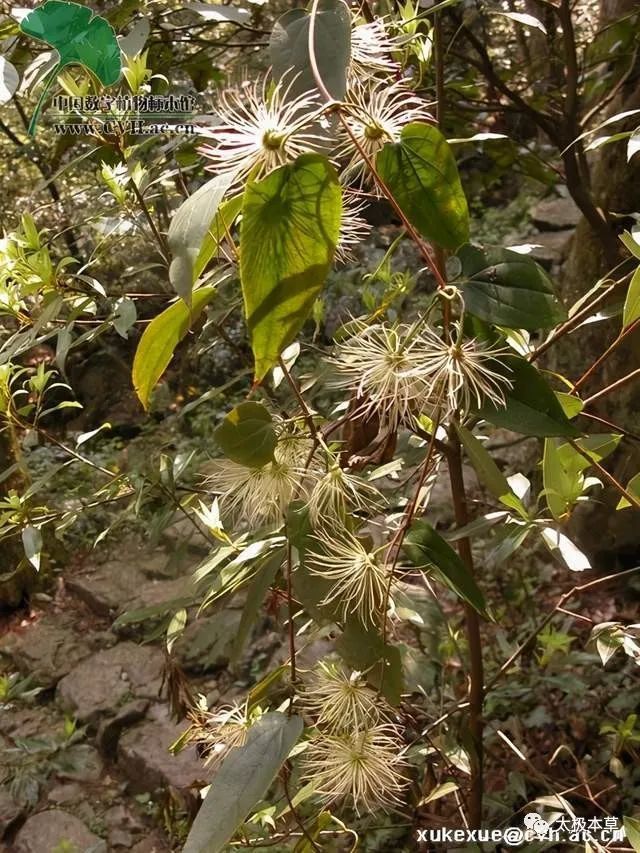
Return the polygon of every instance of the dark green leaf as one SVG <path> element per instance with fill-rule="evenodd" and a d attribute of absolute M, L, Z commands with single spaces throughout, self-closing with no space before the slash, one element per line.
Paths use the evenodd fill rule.
<path fill-rule="evenodd" d="M 271 414 L 262 404 L 248 401 L 240 404 L 227 414 L 215 431 L 215 439 L 222 450 L 229 459 L 248 467 L 261 467 L 273 460 L 277 439 Z"/>
<path fill-rule="evenodd" d="M 506 374 L 514 384 L 506 396 L 506 407 L 497 407 L 487 402 L 478 413 L 480 417 L 499 427 L 506 428 L 522 434 L 541 437 L 560 436 L 573 438 L 580 435 L 579 431 L 571 424 L 554 392 L 536 368 L 521 357 L 515 356 L 506 356 L 503 361 L 510 371 Z"/>
<path fill-rule="evenodd" d="M 428 240 L 447 249 L 455 250 L 469 238 L 469 216 L 466 198 L 461 185 L 456 163 L 451 149 L 445 138 L 437 128 L 417 121 L 403 128 L 399 143 L 387 143 L 377 156 L 376 167 L 408 220 Z"/>
<path fill-rule="evenodd" d="M 261 717 L 249 730 L 246 744 L 229 752 L 216 774 L 193 824 L 184 847 L 184 853 L 218 853 L 226 848 L 227 843 L 258 801 L 266 794 L 276 775 L 302 733 L 304 721 L 298 716 L 288 717 L 280 712 L 271 712 Z"/>
<path fill-rule="evenodd" d="M 482 615 L 488 618 L 484 597 L 471 573 L 450 545 L 438 534 L 430 524 L 422 519 L 414 521 L 405 539 L 403 548 L 408 558 L 413 565 L 426 570 L 431 570 L 447 586 Z"/>
<path fill-rule="evenodd" d="M 526 255 L 501 248 L 492 248 L 485 251 L 470 243 L 458 250 L 457 255 L 462 265 L 462 276 L 458 283 L 461 287 L 467 310 L 485 321 L 510 328 L 533 330 L 553 327 L 566 318 L 566 312 L 554 293 L 552 283 L 542 268 Z"/>
<path fill-rule="evenodd" d="M 167 367 L 178 344 L 187 333 L 193 322 L 212 298 L 215 292 L 215 287 L 203 287 L 193 293 L 191 309 L 182 301 L 176 302 L 152 320 L 145 330 L 139 343 L 135 354 L 132 373 L 133 384 L 139 398 L 144 407 L 148 408 L 151 392 Z"/>
<path fill-rule="evenodd" d="M 347 73 L 350 61 L 351 39 L 351 15 L 347 5 L 341 0 L 324 0 L 320 5 L 315 19 L 314 50 L 321 79 L 325 87 L 336 100 L 343 100 L 347 88 Z M 310 16 L 305 9 L 291 9 L 278 19 L 273 29 L 270 44 L 271 58 L 274 76 L 279 80 L 285 76 L 285 84 L 291 81 L 291 95 L 298 95 L 316 89 L 316 81 L 311 68 L 308 45 Z"/>
<path fill-rule="evenodd" d="M 245 190 L 240 238 L 240 273 L 247 320 L 255 359 L 255 379 L 259 382 L 277 362 L 282 350 L 292 343 L 308 316 L 330 268 L 339 234 L 341 214 L 341 190 L 335 170 L 326 158 L 315 154 L 301 155 L 293 164 L 281 167 L 259 182 L 250 182 Z"/>
<path fill-rule="evenodd" d="M 232 173 L 216 177 L 202 186 L 194 193 L 178 208 L 171 221 L 167 236 L 168 244 L 173 256 L 169 271 L 169 278 L 177 293 L 189 304 L 195 281 L 217 247 L 217 242 L 211 246 L 211 253 L 204 263 L 200 262 L 196 268 L 204 242 L 211 229 L 215 229 L 216 215 L 223 199 L 233 180 Z"/>
<path fill-rule="evenodd" d="M 485 448 L 472 433 L 460 425 L 456 426 L 460 439 L 481 483 L 488 489 L 493 496 L 506 506 L 517 511 L 522 516 L 526 518 L 527 513 L 521 501 L 514 493 L 507 480 Z"/>
<path fill-rule="evenodd" d="M 357 617 L 350 617 L 345 623 L 343 632 L 336 644 L 336 651 L 350 668 L 366 673 L 367 680 L 383 694 L 392 705 L 399 705 L 403 686 L 403 676 L 400 649 L 385 642 L 382 637 L 374 628 L 365 628 Z"/>

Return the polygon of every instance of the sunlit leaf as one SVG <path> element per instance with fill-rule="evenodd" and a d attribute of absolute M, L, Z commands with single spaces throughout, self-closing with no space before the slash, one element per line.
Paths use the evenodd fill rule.
<path fill-rule="evenodd" d="M 624 303 L 623 314 L 623 330 L 640 318 L 640 267 L 638 267 L 634 273 L 629 286 Z"/>
<path fill-rule="evenodd" d="M 19 85 L 20 79 L 17 71 L 13 64 L 4 57 L 0 56 L 0 106 L 11 100 Z"/>
<path fill-rule="evenodd" d="M 399 143 L 387 143 L 377 156 L 376 165 L 381 177 L 392 192 L 398 204 L 409 221 L 426 239 L 444 248 L 454 250 L 469 239 L 469 216 L 466 198 L 461 184 L 455 159 L 447 140 L 436 127 L 415 121 L 403 128 Z"/>
<path fill-rule="evenodd" d="M 255 379 L 260 382 L 277 361 L 282 351 L 292 343 L 310 313 L 330 268 L 339 234 L 341 214 L 341 191 L 335 170 L 326 158 L 315 154 L 301 155 L 293 164 L 281 167 L 260 181 L 249 183 L 245 191 L 240 236 L 240 273 L 248 328 L 255 360 Z"/>
<path fill-rule="evenodd" d="M 218 209 L 233 180 L 233 174 L 224 174 L 210 180 L 189 197 L 178 209 L 172 218 L 167 237 L 168 244 L 173 256 L 169 271 L 169 278 L 177 293 L 189 304 L 194 284 L 198 276 L 212 255 L 217 245 L 212 247 L 211 253 L 204 263 L 198 261 L 205 239 L 214 225 Z"/>
<path fill-rule="evenodd" d="M 184 338 L 194 322 L 215 293 L 215 287 L 204 287 L 194 292 L 190 310 L 181 299 L 152 320 L 145 330 L 139 343 L 135 354 L 132 372 L 132 377 L 135 390 L 144 407 L 148 408 L 151 392 L 167 367 L 179 342 Z"/>

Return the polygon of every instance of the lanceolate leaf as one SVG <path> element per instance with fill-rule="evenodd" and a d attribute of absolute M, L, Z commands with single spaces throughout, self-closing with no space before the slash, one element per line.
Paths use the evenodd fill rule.
<path fill-rule="evenodd" d="M 417 567 L 432 571 L 442 582 L 483 616 L 488 617 L 484 597 L 470 571 L 447 542 L 440 536 L 428 522 L 418 518 L 412 525 L 403 545 L 404 550 L 411 563 Z"/>
<path fill-rule="evenodd" d="M 11 63 L 2 56 L 0 56 L 0 106 L 11 100 L 20 83 L 20 78 L 16 69 Z"/>
<path fill-rule="evenodd" d="M 438 129 L 425 123 L 416 122 L 408 125 L 402 130 L 400 142 L 386 145 L 377 156 L 376 167 L 408 220 L 426 239 L 446 249 L 455 250 L 469 239 L 469 216 L 466 198 L 462 188 L 454 156 L 445 138 Z"/>
<path fill-rule="evenodd" d="M 478 412 L 479 416 L 493 424 L 526 435 L 545 437 L 553 436 L 576 437 L 580 435 L 579 431 L 571 424 L 554 392 L 536 368 L 520 356 L 506 356 L 503 361 L 510 371 L 506 374 L 514 385 L 506 396 L 506 406 L 497 407 L 489 402 Z"/>
<path fill-rule="evenodd" d="M 230 411 L 215 432 L 215 437 L 218 444 L 228 458 L 246 467 L 261 467 L 272 460 L 277 439 L 271 414 L 262 404 L 249 401 L 240 404 Z"/>
<path fill-rule="evenodd" d="M 242 208 L 242 195 L 240 194 L 225 201 L 221 204 L 204 238 L 193 266 L 193 279 L 194 283 L 204 270 L 211 259 L 217 251 L 220 244 L 229 233 Z"/>
<path fill-rule="evenodd" d="M 93 14 L 90 8 L 79 4 L 62 0 L 48 0 L 20 21 L 20 29 L 24 33 L 48 44 L 58 52 L 59 60 L 49 77 L 29 127 L 29 132 L 33 134 L 41 105 L 53 80 L 62 69 L 69 65 L 79 65 L 93 73 L 105 87 L 117 82 L 121 73 L 121 52 L 112 26 L 103 18 Z"/>
<path fill-rule="evenodd" d="M 146 328 L 139 342 L 134 359 L 132 377 L 135 390 L 144 407 L 148 409 L 149 399 L 152 391 L 167 367 L 179 342 L 183 339 L 194 321 L 212 298 L 215 292 L 215 287 L 204 287 L 194 292 L 190 309 L 181 301 L 176 302 L 156 317 Z"/>
<path fill-rule="evenodd" d="M 471 462 L 480 480 L 493 496 L 506 506 L 517 511 L 522 517 L 527 517 L 526 511 L 521 501 L 513 492 L 507 480 L 480 441 L 468 430 L 460 425 L 456 426 L 460 439 Z"/>
<path fill-rule="evenodd" d="M 623 312 L 623 328 L 626 328 L 640 318 L 640 267 L 638 267 L 635 272 L 630 283 L 625 300 Z"/>
<path fill-rule="evenodd" d="M 351 16 L 347 4 L 341 0 L 323 0 L 316 15 L 314 35 L 314 50 L 320 76 L 324 85 L 332 96 L 338 100 L 343 99 L 347 89 L 347 73 L 350 61 L 351 37 Z M 303 9 L 291 9 L 278 19 L 272 31 L 270 49 L 274 76 L 278 79 L 285 77 L 285 83 L 291 82 L 291 94 L 296 95 L 316 89 L 316 81 L 311 68 L 309 52 L 309 36 L 310 14 Z"/>
<path fill-rule="evenodd" d="M 216 215 L 223 199 L 233 180 L 233 175 L 226 174 L 216 177 L 202 186 L 181 205 L 173 216 L 167 235 L 168 244 L 173 256 L 169 271 L 169 278 L 177 293 L 189 304 L 195 280 L 211 257 L 217 245 L 211 247 L 211 253 L 206 260 L 198 265 L 199 256 L 206 238 L 211 229 L 215 227 Z"/>
<path fill-rule="evenodd" d="M 566 312 L 554 293 L 552 283 L 542 268 L 526 255 L 501 248 L 492 248 L 485 251 L 475 245 L 467 244 L 456 253 L 462 265 L 462 276 L 458 283 L 461 288 L 467 310 L 487 322 L 511 328 L 533 330 L 553 327 L 566 318 Z"/>
<path fill-rule="evenodd" d="M 304 154 L 291 165 L 283 166 L 260 181 L 249 183 L 245 191 L 240 236 L 240 273 L 247 320 L 255 361 L 255 379 L 259 382 L 276 363 L 280 354 L 295 338 L 309 314 L 330 268 L 338 238 L 341 218 L 341 191 L 335 170 L 326 158 L 315 154 Z"/>
<path fill-rule="evenodd" d="M 302 733 L 304 721 L 298 716 L 289 717 L 277 711 L 263 715 L 250 729 L 246 744 L 229 752 L 215 776 L 191 829 L 184 848 L 184 853 L 218 853 L 226 848 L 227 843 L 248 815 L 255 804 L 265 796 L 278 772 Z"/>

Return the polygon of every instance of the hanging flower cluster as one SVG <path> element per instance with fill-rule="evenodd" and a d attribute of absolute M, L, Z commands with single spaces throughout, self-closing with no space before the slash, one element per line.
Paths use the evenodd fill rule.
<path fill-rule="evenodd" d="M 403 320 L 392 304 L 412 277 L 409 270 L 394 274 L 389 261 L 398 242 L 392 244 L 378 271 L 388 286 L 381 300 L 362 298 L 367 312 L 341 327 L 331 350 L 311 374 L 293 365 L 300 351 L 275 353 L 272 376 L 257 375 L 267 393 L 254 389 L 245 423 L 239 413 L 231 420 L 256 447 L 244 457 L 233 441 L 226 456 L 210 461 L 204 483 L 221 508 L 211 529 L 225 544 L 210 566 L 220 568 L 207 602 L 216 598 L 223 573 L 234 590 L 254 577 L 259 588 L 263 571 L 275 570 L 269 613 L 277 613 L 288 633 L 292 683 L 279 708 L 291 715 L 300 708 L 312 728 L 292 771 L 312 782 L 314 795 L 326 803 L 345 802 L 359 814 L 397 807 L 409 780 L 409 763 L 390 695 L 374 676 L 374 664 L 352 673 L 330 653 L 301 678 L 294 676 L 297 637 L 322 629 L 324 638 L 355 633 L 365 647 L 387 648 L 398 635 L 404 579 L 412 573 L 401 547 L 412 517 L 424 513 L 444 452 L 438 451 L 399 476 L 406 461 L 396 447 L 435 445 L 487 404 L 502 407 L 513 384 L 503 332 L 465 322 L 464 288 L 448 285 L 432 261 L 431 249 L 411 234 L 441 288 L 424 309 Z M 269 312 L 259 275 L 251 292 L 245 289 L 246 265 L 290 260 L 295 273 L 277 280 L 278 295 L 293 316 L 307 285 L 305 258 L 318 247 L 308 244 L 305 225 L 314 216 L 300 201 L 272 188 L 295 173 L 296 165 L 323 161 L 327 178 L 342 201 L 335 211 L 329 254 L 339 263 L 356 259 L 367 236 L 369 207 L 384 197 L 401 212 L 375 168 L 392 144 L 397 152 L 405 142 L 407 125 L 434 129 L 430 106 L 399 68 L 400 44 L 381 19 L 366 24 L 356 19 L 352 28 L 347 92 L 336 102 L 318 90 L 300 92 L 300 75 L 289 74 L 222 93 L 201 150 L 209 170 L 227 182 L 229 198 L 245 188 L 240 229 L 240 270 L 252 348 L 257 315 Z M 212 762 L 243 743 L 252 720 L 240 706 L 214 713 L 200 709 L 193 718 L 189 737 Z M 242 236 L 257 227 L 271 240 L 271 223 L 284 212 L 290 227 L 285 235 L 274 228 L 275 239 L 248 262 Z M 259 206 L 263 192 L 268 211 L 257 225 L 247 225 L 251 211 Z M 320 330 L 322 313 L 311 309 L 313 295 L 306 310 Z M 287 396 L 295 412 L 288 417 L 281 407 Z M 317 190 L 314 211 L 324 204 L 323 190 Z M 426 563 L 412 576 L 424 579 L 429 567 Z M 279 169 L 278 180 L 263 180 Z M 398 168 L 413 168 L 409 158 Z"/>
<path fill-rule="evenodd" d="M 403 773 L 402 744 L 399 728 L 393 723 L 393 710 L 369 687 L 363 674 L 358 672 L 347 673 L 339 662 L 325 659 L 309 675 L 302 694 L 302 707 L 315 723 L 315 733 L 308 743 L 301 761 L 301 773 L 315 784 L 317 793 L 328 803 L 348 799 L 357 812 L 371 813 L 376 808 L 388 809 L 399 804 L 398 796 L 406 786 L 408 781 Z"/>

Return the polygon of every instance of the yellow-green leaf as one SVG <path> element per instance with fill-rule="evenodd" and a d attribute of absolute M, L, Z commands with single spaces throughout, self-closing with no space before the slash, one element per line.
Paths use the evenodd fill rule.
<path fill-rule="evenodd" d="M 623 328 L 626 328 L 636 321 L 640 316 L 640 267 L 638 267 L 635 272 L 630 283 L 625 300 L 623 311 Z"/>
<path fill-rule="evenodd" d="M 193 322 L 212 298 L 215 292 L 215 287 L 203 287 L 193 293 L 191 309 L 181 300 L 173 304 L 152 320 L 145 330 L 138 345 L 134 359 L 132 377 L 135 390 L 144 408 L 148 408 L 151 393 L 170 362 L 176 347 L 188 332 Z"/>
<path fill-rule="evenodd" d="M 314 154 L 304 154 L 292 164 L 279 168 L 260 181 L 250 182 L 245 190 L 240 238 L 240 274 L 248 328 L 255 360 L 255 380 L 260 381 L 277 362 L 280 354 L 295 338 L 307 318 L 320 291 L 330 267 L 338 240 L 341 216 L 341 190 L 335 170 L 326 157 Z"/>

